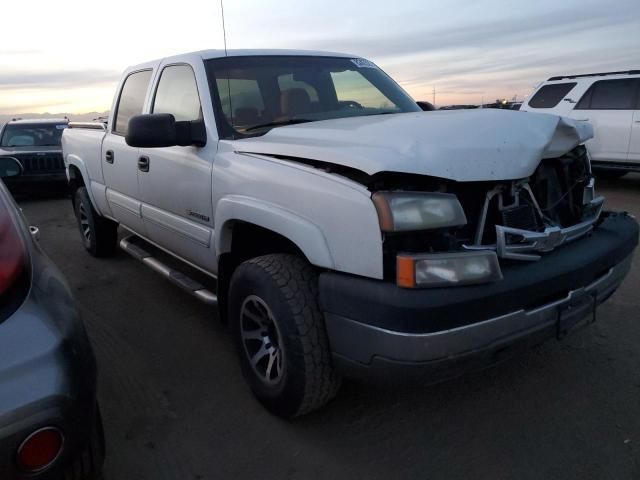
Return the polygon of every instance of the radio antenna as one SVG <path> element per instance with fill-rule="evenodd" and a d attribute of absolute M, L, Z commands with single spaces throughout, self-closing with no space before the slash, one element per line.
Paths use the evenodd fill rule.
<path fill-rule="evenodd" d="M 229 121 L 232 133 L 232 139 L 235 139 L 235 131 L 233 119 L 233 111 L 231 94 L 230 81 L 229 71 L 227 69 L 227 90 L 229 105 L 229 116 L 228 121 Z M 228 57 L 227 45 L 226 30 L 225 20 L 224 13 L 223 0 L 220 0 L 220 5 L 222 20 L 223 35 L 224 43 L 225 57 Z"/>
<path fill-rule="evenodd" d="M 223 0 L 220 0 L 220 5 L 222 18 L 223 36 L 224 42 L 225 56 L 228 56 L 227 49 L 226 30 L 224 13 Z"/>

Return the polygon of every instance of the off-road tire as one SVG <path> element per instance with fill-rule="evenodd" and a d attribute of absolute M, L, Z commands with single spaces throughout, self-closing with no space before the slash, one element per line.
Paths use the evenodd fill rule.
<path fill-rule="evenodd" d="M 118 224 L 109 219 L 100 216 L 93 207 L 85 186 L 81 186 L 75 191 L 74 198 L 74 208 L 79 230 L 84 247 L 90 254 L 96 257 L 106 257 L 111 256 L 115 253 L 117 246 L 117 232 Z"/>
<path fill-rule="evenodd" d="M 342 381 L 333 368 L 323 315 L 318 305 L 318 276 L 313 267 L 303 259 L 293 255 L 281 254 L 270 254 L 245 261 L 235 270 L 230 283 L 228 308 L 230 325 L 245 378 L 257 399 L 271 412 L 283 418 L 291 418 L 305 414 L 321 407 L 334 398 Z M 280 346 L 284 351 L 282 374 L 277 384 L 271 385 L 266 382 L 255 372 L 243 342 L 241 320 L 241 312 L 246 300 L 255 297 L 261 298 L 271 311 L 279 333 Z"/>

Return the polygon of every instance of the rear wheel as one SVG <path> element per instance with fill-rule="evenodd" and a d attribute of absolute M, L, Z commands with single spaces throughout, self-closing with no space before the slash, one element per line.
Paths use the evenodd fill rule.
<path fill-rule="evenodd" d="M 77 189 L 74 196 L 74 205 L 75 213 L 83 244 L 88 252 L 97 257 L 107 257 L 114 254 L 117 246 L 117 230 L 118 224 L 110 220 L 99 215 L 93 207 L 85 186 Z"/>
<path fill-rule="evenodd" d="M 242 263 L 233 274 L 229 294 L 229 319 L 244 375 L 254 394 L 263 405 L 274 414 L 287 418 L 298 416 L 321 407 L 334 397 L 341 382 L 332 366 L 323 315 L 318 306 L 317 274 L 307 262 L 293 255 L 274 254 L 255 258 Z"/>

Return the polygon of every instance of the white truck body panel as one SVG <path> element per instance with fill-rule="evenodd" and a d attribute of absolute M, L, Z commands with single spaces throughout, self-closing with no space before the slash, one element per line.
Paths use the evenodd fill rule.
<path fill-rule="evenodd" d="M 292 240 L 305 254 L 310 261 L 317 266 L 374 278 L 382 278 L 382 240 L 376 211 L 370 198 L 370 192 L 364 187 L 352 181 L 303 165 L 280 160 L 252 155 L 239 155 L 233 152 L 234 142 L 220 141 L 220 153 L 216 159 L 214 174 L 214 195 L 216 231 L 216 246 L 221 254 L 228 250 L 230 241 L 226 225 L 234 219 L 247 221 L 272 230 Z"/>
<path fill-rule="evenodd" d="M 535 115 L 512 111 L 484 110 L 426 112 L 328 120 L 273 129 L 263 136 L 234 142 L 234 148 L 240 152 L 280 155 L 324 161 L 354 168 L 371 175 L 385 171 L 420 174 L 460 181 L 478 181 L 520 179 L 530 176 L 543 158 L 557 157 L 589 139 L 593 135 L 590 124 L 552 115 Z"/>

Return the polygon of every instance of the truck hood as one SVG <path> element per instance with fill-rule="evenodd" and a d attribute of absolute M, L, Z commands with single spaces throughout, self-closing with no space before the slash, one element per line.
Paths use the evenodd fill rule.
<path fill-rule="evenodd" d="M 554 115 L 490 109 L 426 112 L 354 117 L 320 121 L 275 128 L 262 136 L 233 141 L 233 147 L 236 152 L 309 159 L 350 167 L 371 175 L 385 171 L 426 175 L 460 181 L 514 180 L 530 176 L 543 158 L 559 157 L 593 136 L 593 130 L 590 124 Z"/>

